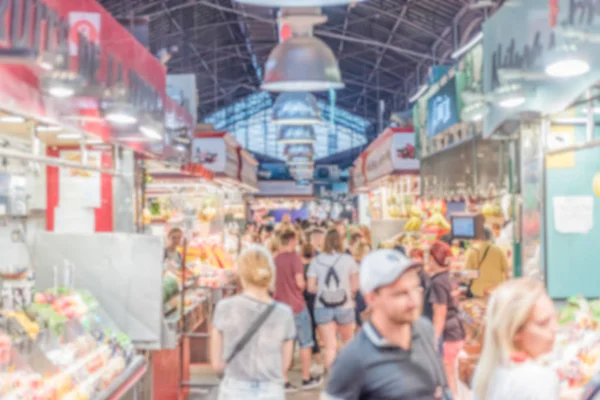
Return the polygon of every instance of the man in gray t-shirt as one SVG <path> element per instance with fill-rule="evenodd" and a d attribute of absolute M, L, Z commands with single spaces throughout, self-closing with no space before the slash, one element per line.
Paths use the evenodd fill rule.
<path fill-rule="evenodd" d="M 360 273 L 360 288 L 371 311 L 371 320 L 364 325 L 362 330 L 340 353 L 333 366 L 328 384 L 322 398 L 330 400 L 424 400 L 439 399 L 450 400 L 452 396 L 448 389 L 441 361 L 434 346 L 434 337 L 431 323 L 420 317 L 423 293 L 417 271 L 419 265 L 400 253 L 392 250 L 378 250 L 368 255 L 362 262 Z"/>

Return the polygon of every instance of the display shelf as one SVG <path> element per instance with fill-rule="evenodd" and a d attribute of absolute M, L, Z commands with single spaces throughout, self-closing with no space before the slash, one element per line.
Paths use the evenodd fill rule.
<path fill-rule="evenodd" d="M 148 369 L 147 361 L 141 356 L 136 356 L 122 373 L 101 393 L 93 400 L 115 400 L 119 399 L 138 383 L 146 373 Z"/>

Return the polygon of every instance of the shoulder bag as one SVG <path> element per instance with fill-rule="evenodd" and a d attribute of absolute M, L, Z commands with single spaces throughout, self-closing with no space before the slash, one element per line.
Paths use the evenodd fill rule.
<path fill-rule="evenodd" d="M 480 271 L 482 265 L 486 258 L 491 245 L 488 245 L 481 259 L 478 264 L 477 271 Z M 472 292 L 471 288 L 473 284 L 473 280 L 471 280 L 468 285 L 466 294 L 467 298 L 473 298 L 474 296 Z"/>
<path fill-rule="evenodd" d="M 274 300 L 256 319 L 250 327 L 234 347 L 232 352 L 226 360 L 226 365 L 230 364 L 233 359 L 241 352 L 256 333 L 276 307 L 276 303 Z"/>

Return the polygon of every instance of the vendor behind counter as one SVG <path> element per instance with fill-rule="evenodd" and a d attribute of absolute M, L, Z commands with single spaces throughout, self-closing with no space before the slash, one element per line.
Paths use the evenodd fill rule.
<path fill-rule="evenodd" d="M 479 276 L 473 280 L 470 286 L 470 293 L 474 297 L 484 297 L 494 288 L 506 280 L 509 275 L 509 263 L 505 251 L 497 245 L 493 243 L 493 232 L 487 227 L 484 232 L 484 236 L 483 240 L 474 240 L 472 245 L 467 252 L 465 268 L 469 270 L 479 271 Z"/>

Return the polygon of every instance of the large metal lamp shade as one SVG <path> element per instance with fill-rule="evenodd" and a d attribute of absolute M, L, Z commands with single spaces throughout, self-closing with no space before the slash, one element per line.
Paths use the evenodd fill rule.
<path fill-rule="evenodd" d="M 316 139 L 315 132 L 312 126 L 308 125 L 303 126 L 283 126 L 280 131 L 279 137 L 278 139 L 280 143 L 287 144 L 312 144 Z"/>
<path fill-rule="evenodd" d="M 340 5 L 359 2 L 363 0 L 237 0 L 237 2 L 245 4 L 268 7 L 280 8 L 281 7 L 324 7 L 329 6 Z"/>
<path fill-rule="evenodd" d="M 287 144 L 284 149 L 284 154 L 289 157 L 302 156 L 313 156 L 314 152 L 314 148 L 312 144 Z"/>
<path fill-rule="evenodd" d="M 313 165 L 313 160 L 312 156 L 292 156 L 288 158 L 287 163 L 289 165 Z"/>
<path fill-rule="evenodd" d="M 312 94 L 305 92 L 287 92 L 279 95 L 273 107 L 273 112 L 272 123 L 280 125 L 309 125 L 321 123 L 319 107 L 316 98 Z"/>
<path fill-rule="evenodd" d="M 301 36 L 292 38 L 276 46 L 272 51 L 265 65 L 265 76 L 262 89 L 273 92 L 294 92 L 303 91 L 307 92 L 324 91 L 331 89 L 339 89 L 344 87 L 339 67 L 335 56 L 329 47 L 320 39 L 310 36 Z"/>

